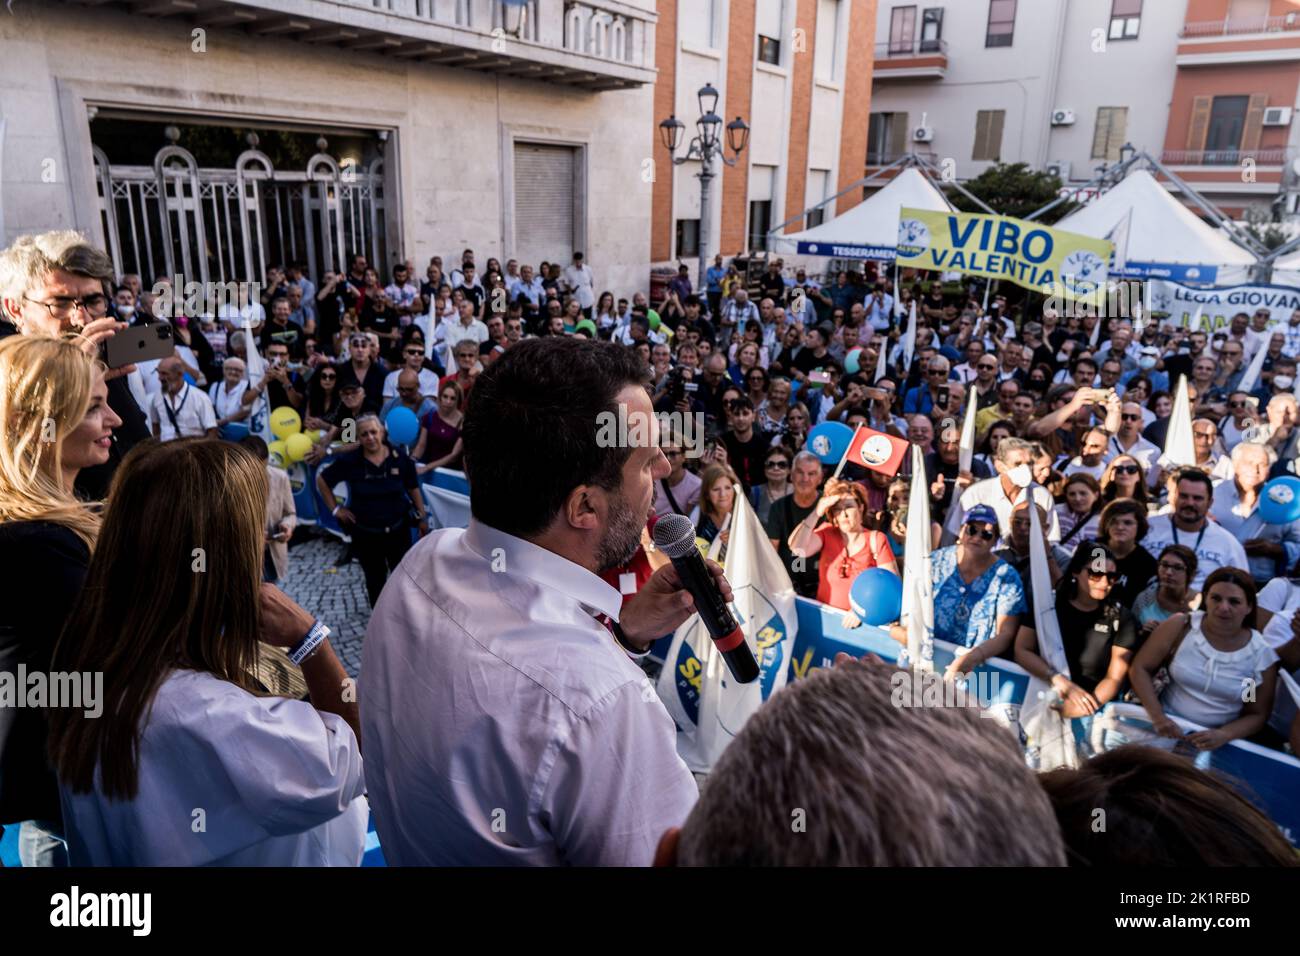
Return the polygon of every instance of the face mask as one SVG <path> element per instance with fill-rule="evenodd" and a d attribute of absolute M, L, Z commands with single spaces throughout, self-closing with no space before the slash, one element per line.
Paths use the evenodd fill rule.
<path fill-rule="evenodd" d="M 1224 341 L 1220 339 L 1214 339 L 1211 343 L 1212 350 L 1216 352 L 1220 351 L 1223 347 Z"/>
<path fill-rule="evenodd" d="M 1274 377 L 1273 382 L 1274 386 L 1281 390 L 1288 390 L 1292 388 L 1294 380 L 1291 376 L 1282 375 Z"/>
<path fill-rule="evenodd" d="M 1069 361 L 1070 357 L 1069 353 L 1063 352 L 1058 352 L 1056 357 L 1058 362 L 1065 363 Z"/>
<path fill-rule="evenodd" d="M 1157 363 L 1157 358 L 1150 356 L 1140 356 L 1138 363 L 1139 367 L 1144 370 L 1148 370 L 1154 368 Z"/>
<path fill-rule="evenodd" d="M 135 306 L 118 306 L 118 314 L 124 317 L 132 315 L 135 310 Z"/>
<path fill-rule="evenodd" d="M 1018 487 L 1023 488 L 1028 487 L 1032 480 L 1032 473 L 1029 464 L 1023 464 L 1015 467 L 1007 473 L 1011 481 Z"/>

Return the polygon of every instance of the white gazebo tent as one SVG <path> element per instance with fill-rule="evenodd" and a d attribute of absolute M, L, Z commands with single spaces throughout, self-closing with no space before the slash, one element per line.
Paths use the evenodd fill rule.
<path fill-rule="evenodd" d="M 1273 261 L 1272 283 L 1275 284 L 1300 288 L 1300 251 L 1295 251 L 1283 255 Z"/>
<path fill-rule="evenodd" d="M 1224 286 L 1249 282 L 1251 268 L 1258 257 L 1217 228 L 1210 226 L 1161 185 L 1147 169 L 1130 168 L 1125 176 L 1097 198 L 1054 224 L 1055 228 L 1115 242 L 1115 259 L 1109 274 L 1113 277 L 1165 279 L 1197 286 Z"/>
<path fill-rule="evenodd" d="M 900 208 L 906 207 L 945 212 L 953 211 L 953 207 L 944 196 L 918 168 L 910 166 L 903 169 L 881 189 L 842 214 L 817 226 L 797 233 L 771 236 L 770 246 L 776 254 L 795 254 L 890 261 L 895 259 Z"/>

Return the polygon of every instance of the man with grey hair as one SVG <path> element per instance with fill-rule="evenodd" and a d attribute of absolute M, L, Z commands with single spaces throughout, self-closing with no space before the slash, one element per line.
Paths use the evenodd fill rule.
<path fill-rule="evenodd" d="M 203 437 L 216 438 L 218 434 L 217 419 L 213 405 L 207 394 L 185 381 L 184 367 L 179 357 L 171 356 L 160 361 L 156 371 L 162 387 L 150 395 L 149 416 L 154 437 L 164 441 L 187 437 Z"/>
<path fill-rule="evenodd" d="M 1262 489 L 1278 456 L 1268 445 L 1252 442 L 1240 442 L 1231 452 L 1232 476 L 1215 484 L 1209 515 L 1243 545 L 1252 576 L 1261 587 L 1276 577 L 1284 577 L 1300 558 L 1300 524 L 1293 522 L 1282 524 L 1266 523 L 1260 515 L 1259 506 Z"/>
<path fill-rule="evenodd" d="M 1013 736 L 969 706 L 929 706 L 924 701 L 943 696 L 925 683 L 943 684 L 939 673 L 916 677 L 877 661 L 861 660 L 821 669 L 781 690 L 751 718 L 714 767 L 707 786 L 681 828 L 669 828 L 659 842 L 656 864 L 688 866 L 1065 866 L 1067 857 L 1052 805 L 1024 761 Z"/>
<path fill-rule="evenodd" d="M 81 234 L 69 230 L 22 236 L 0 254 L 0 310 L 8 328 L 0 327 L 0 333 L 57 336 L 71 332 L 81 333 L 85 351 L 98 356 L 101 344 L 127 325 L 110 315 L 106 284 L 113 278 L 112 262 L 105 253 L 89 244 Z M 150 436 L 148 426 L 125 377 L 135 366 L 107 370 L 108 405 L 123 422 L 114 430 L 109 460 L 103 465 L 82 469 L 76 480 L 76 490 L 86 499 L 102 500 L 119 461 L 139 441 Z"/>
<path fill-rule="evenodd" d="M 1048 516 L 1048 540 L 1054 543 L 1059 542 L 1061 535 L 1059 522 L 1051 493 L 1042 485 L 1034 483 L 1031 471 L 1034 455 L 1032 442 L 1008 436 L 999 443 L 994 463 L 996 476 L 971 484 L 949 508 L 944 525 L 944 543 L 955 542 L 966 513 L 978 505 L 987 505 L 993 508 L 998 517 L 999 528 L 1003 530 L 1002 546 L 1009 545 L 1009 533 L 1014 506 L 1022 496 L 1024 489 L 1032 486 L 1032 499 L 1041 506 Z"/>

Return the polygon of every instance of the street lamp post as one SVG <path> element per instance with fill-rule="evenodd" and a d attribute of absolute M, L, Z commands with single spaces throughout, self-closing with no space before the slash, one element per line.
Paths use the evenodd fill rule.
<path fill-rule="evenodd" d="M 668 149 L 674 166 L 693 160 L 700 160 L 701 168 L 699 173 L 701 202 L 699 238 L 698 283 L 701 294 L 707 292 L 706 273 L 708 252 L 711 238 L 711 182 L 714 177 L 713 162 L 716 158 L 726 165 L 734 167 L 747 144 L 750 127 L 738 116 L 726 126 L 726 144 L 734 155 L 727 157 L 720 133 L 723 123 L 722 118 L 715 112 L 719 94 L 711 84 L 706 84 L 697 94 L 701 116 L 696 122 L 697 134 L 692 138 L 684 156 L 676 156 L 686 126 L 673 115 L 659 123 L 662 144 Z"/>

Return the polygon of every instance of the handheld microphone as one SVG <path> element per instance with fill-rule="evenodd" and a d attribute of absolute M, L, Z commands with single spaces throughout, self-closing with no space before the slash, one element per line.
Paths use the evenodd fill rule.
<path fill-rule="evenodd" d="M 669 514 L 659 518 L 654 527 L 653 538 L 655 546 L 670 558 L 684 586 L 693 597 L 695 606 L 717 649 L 722 655 L 733 678 L 740 683 L 750 683 L 760 675 L 759 667 L 740 627 L 728 608 L 714 577 L 710 572 L 695 543 L 695 529 L 690 519 L 678 514 Z"/>

